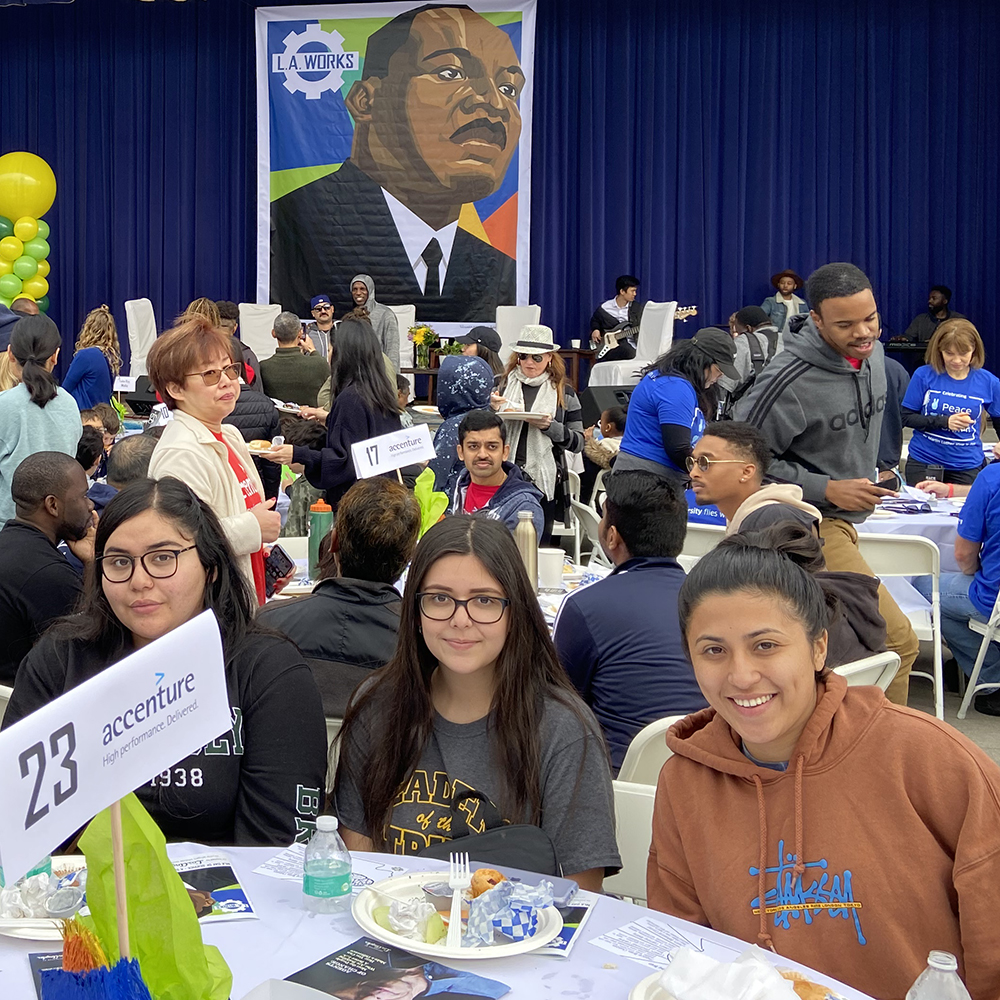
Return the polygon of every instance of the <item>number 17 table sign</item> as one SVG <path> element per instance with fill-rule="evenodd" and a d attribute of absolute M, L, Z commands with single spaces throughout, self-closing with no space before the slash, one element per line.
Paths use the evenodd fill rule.
<path fill-rule="evenodd" d="M 220 635 L 214 614 L 208 610 L 29 715 L 0 734 L 0 862 L 8 886 L 98 813 L 231 728 L 231 720 Z"/>

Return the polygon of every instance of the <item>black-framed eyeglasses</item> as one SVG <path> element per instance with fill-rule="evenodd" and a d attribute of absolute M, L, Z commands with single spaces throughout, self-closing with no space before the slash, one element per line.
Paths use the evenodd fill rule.
<path fill-rule="evenodd" d="M 313 311 L 324 311 L 328 310 L 332 308 L 330 304 L 319 304 L 313 308 Z"/>
<path fill-rule="evenodd" d="M 169 578 L 176 574 L 179 554 L 196 548 L 195 544 L 179 549 L 156 549 L 137 557 L 119 553 L 103 556 L 98 560 L 103 577 L 111 583 L 124 583 L 130 581 L 134 573 L 136 561 L 140 562 L 144 570 L 151 578 L 160 579 Z"/>
<path fill-rule="evenodd" d="M 540 362 L 544 356 L 544 354 L 538 354 L 518 353 L 517 356 L 519 361 L 533 360 Z"/>
<path fill-rule="evenodd" d="M 708 472 L 712 464 L 751 464 L 741 460 L 730 460 L 710 459 L 705 456 L 700 456 L 697 460 L 690 455 L 686 460 L 686 467 L 688 472 L 693 471 L 696 465 L 701 472 Z"/>
<path fill-rule="evenodd" d="M 464 608 L 470 620 L 478 624 L 492 624 L 499 621 L 510 603 L 509 599 L 483 595 L 464 600 L 457 599 L 442 593 L 425 592 L 416 594 L 419 610 L 426 618 L 437 621 L 448 621 L 454 616 L 459 606 Z"/>
<path fill-rule="evenodd" d="M 241 374 L 241 364 L 235 363 L 220 369 L 211 369 L 201 372 L 191 373 L 186 377 L 192 377 L 201 376 L 205 385 L 209 386 L 213 386 L 219 383 L 223 374 L 233 381 L 237 381 Z"/>

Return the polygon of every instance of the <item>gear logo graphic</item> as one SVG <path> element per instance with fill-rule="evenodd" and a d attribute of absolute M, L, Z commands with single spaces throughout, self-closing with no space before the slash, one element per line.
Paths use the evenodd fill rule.
<path fill-rule="evenodd" d="M 343 86 L 343 73 L 360 69 L 360 53 L 343 51 L 344 37 L 336 30 L 329 32 L 323 30 L 318 22 L 312 22 L 301 32 L 291 32 L 283 39 L 284 51 L 272 54 L 272 72 L 282 74 L 285 78 L 284 87 L 291 93 L 303 93 L 308 100 L 318 100 L 326 91 L 337 91 Z M 326 51 L 315 51 L 315 43 L 323 47 Z M 312 44 L 311 50 L 303 51 L 304 46 Z M 308 79 L 301 74 L 308 74 Z"/>

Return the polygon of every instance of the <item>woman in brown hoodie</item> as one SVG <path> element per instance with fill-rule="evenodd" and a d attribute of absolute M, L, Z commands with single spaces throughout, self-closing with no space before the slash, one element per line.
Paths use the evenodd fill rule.
<path fill-rule="evenodd" d="M 666 740 L 673 754 L 660 772 L 646 885 L 649 906 L 758 944 L 824 972 L 880 1000 L 899 1000 L 923 969 L 932 948 L 954 952 L 973 1000 L 995 1000 L 1000 994 L 1000 923 L 996 915 L 995 889 L 1000 879 L 1000 769 L 968 739 L 931 716 L 891 704 L 877 687 L 852 687 L 826 667 L 828 609 L 817 580 L 781 554 L 749 545 L 737 534 L 699 561 L 684 583 L 679 596 L 680 623 L 699 684 L 711 707 L 671 727 Z"/>

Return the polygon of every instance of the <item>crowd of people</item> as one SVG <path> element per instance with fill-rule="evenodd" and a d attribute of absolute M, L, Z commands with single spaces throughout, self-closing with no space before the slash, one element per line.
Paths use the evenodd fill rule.
<path fill-rule="evenodd" d="M 853 264 L 828 264 L 804 281 L 788 269 L 772 277 L 777 294 L 675 344 L 644 368 L 627 406 L 611 406 L 588 428 L 549 326 L 525 326 L 504 363 L 495 330 L 475 327 L 439 368 L 433 487 L 448 498 L 445 516 L 428 528 L 408 473 L 358 479 L 351 446 L 409 425 L 409 382 L 401 375 L 396 320 L 364 273 L 349 285 L 354 308 L 336 323 L 328 294 L 312 297 L 312 323 L 283 312 L 274 321 L 275 354 L 261 363 L 239 338 L 234 304 L 196 299 L 149 350 L 148 375 L 170 419 L 134 433 L 123 425 L 110 391 L 122 362 L 113 318 L 105 305 L 87 315 L 62 386 L 55 377 L 62 337 L 45 315 L 0 316 L 4 387 L 0 394 L 0 562 L 0 682 L 12 686 L 4 728 L 210 608 L 221 631 L 233 729 L 136 791 L 167 837 L 216 844 L 281 845 L 307 840 L 321 811 L 335 811 L 348 848 L 414 855 L 502 825 L 530 832 L 539 870 L 567 875 L 594 892 L 622 865 L 615 832 L 613 781 L 636 734 L 649 722 L 677 714 L 656 795 L 647 877 L 649 906 L 771 948 L 881 998 L 901 998 L 933 948 L 955 952 L 973 1000 L 1000 994 L 989 886 L 999 867 L 1000 768 L 947 724 L 905 706 L 917 642 L 909 621 L 860 555 L 856 527 L 906 480 L 938 495 L 966 496 L 954 552 L 962 572 L 941 577 L 944 634 L 960 668 L 970 674 L 980 643 L 967 622 L 988 619 L 1000 589 L 1000 465 L 987 464 L 981 436 L 984 417 L 1000 415 L 1000 389 L 975 326 L 936 300 L 913 338 L 926 344 L 926 364 L 907 382 L 887 367 L 873 286 Z M 567 594 L 550 631 L 512 532 L 526 511 L 543 545 L 570 507 L 569 469 L 602 476 L 598 542 L 612 569 L 605 578 Z M 294 576 L 267 577 L 270 546 L 307 533 L 311 507 L 332 513 L 311 595 L 270 601 Z M 626 274 L 590 320 L 592 342 L 620 331 L 622 355 L 641 316 L 637 278 Z M 680 563 L 691 505 L 717 510 L 726 538 L 687 573 Z M 890 648 L 902 663 L 888 691 L 848 685 L 832 668 Z M 1000 652 L 989 651 L 982 679 L 1000 681 Z M 977 711 L 1000 715 L 1000 694 L 977 698 Z M 913 429 L 905 466 L 900 470 L 904 426 Z M 343 720 L 332 747 L 324 720 Z"/>

